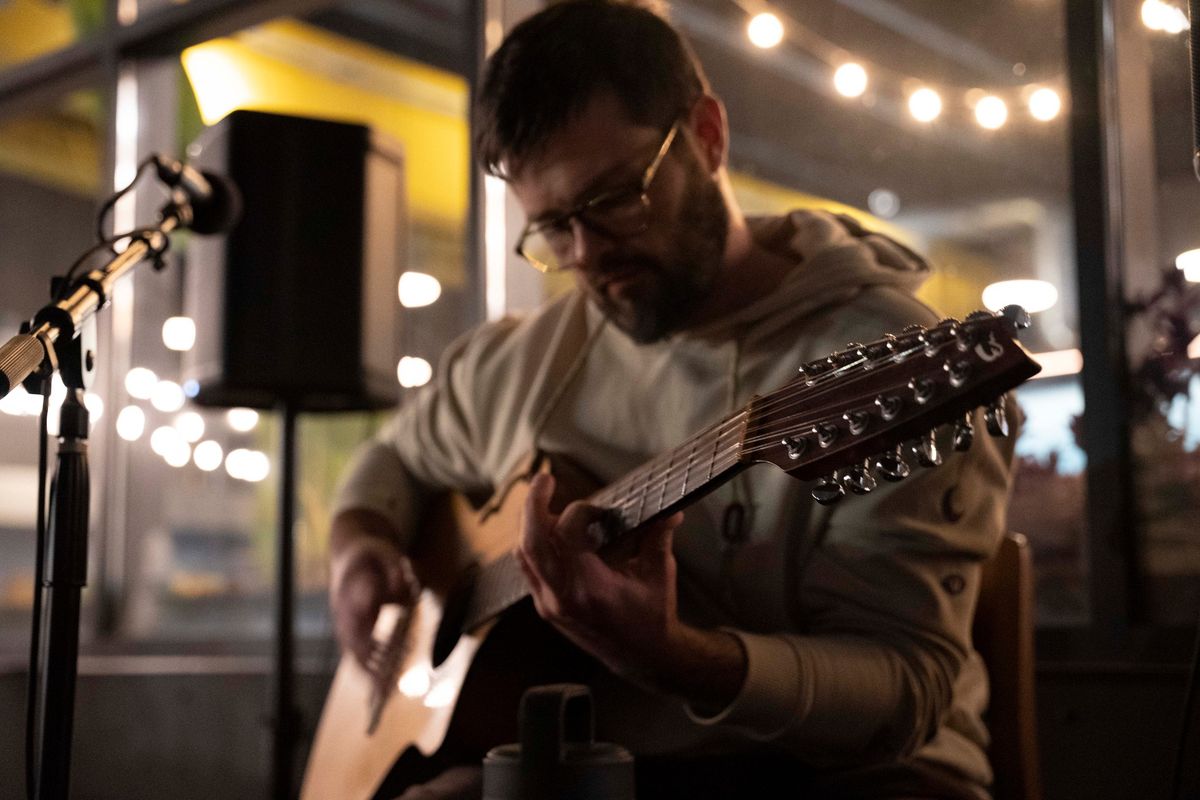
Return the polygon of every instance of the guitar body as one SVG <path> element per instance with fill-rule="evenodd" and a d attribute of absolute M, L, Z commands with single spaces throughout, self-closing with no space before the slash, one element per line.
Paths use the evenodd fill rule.
<path fill-rule="evenodd" d="M 530 686 L 568 681 L 585 683 L 597 664 L 574 648 L 539 618 L 528 598 L 505 610 L 502 615 L 461 634 L 446 657 L 434 653 L 439 629 L 462 577 L 475 565 L 490 563 L 510 552 L 519 540 L 521 515 L 533 471 L 550 469 L 549 458 L 527 461 L 484 507 L 477 512 L 462 495 L 451 495 L 431 513 L 425 538 L 414 544 L 412 559 L 423 589 L 399 644 L 400 657 L 395 670 L 397 688 L 384 703 L 373 732 L 368 732 L 375 681 L 350 653 L 341 658 L 322 713 L 307 765 L 301 795 L 302 800 L 370 800 L 386 780 L 403 786 L 407 778 L 390 774 L 397 763 L 414 782 L 433 776 L 443 764 L 479 763 L 489 748 L 518 740 L 517 715 L 521 696 Z M 586 497 L 584 485 L 592 482 L 559 461 L 553 471 L 559 479 L 559 496 Z M 385 606 L 376 627 L 376 638 L 387 640 L 401 614 L 398 606 Z M 559 473 L 575 476 L 564 480 Z"/>

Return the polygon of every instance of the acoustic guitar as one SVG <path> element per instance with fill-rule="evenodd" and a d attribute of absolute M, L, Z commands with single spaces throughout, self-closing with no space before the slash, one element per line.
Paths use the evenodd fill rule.
<path fill-rule="evenodd" d="M 533 473 L 553 468 L 560 487 L 556 502 L 581 497 L 607 512 L 603 525 L 606 547 L 620 548 L 640 526 L 684 508 L 753 464 L 768 462 L 799 478 L 817 481 L 811 493 L 823 505 L 876 488 L 876 478 L 900 482 L 910 473 L 912 460 L 927 468 L 942 463 L 934 427 L 954 422 L 953 447 L 966 450 L 973 439 L 972 411 L 984 405 L 986 427 L 991 435 L 1008 435 L 1004 393 L 1041 370 L 1015 339 L 1017 329 L 1028 326 L 1028 315 L 1012 305 L 999 314 L 983 311 L 927 329 L 916 325 L 868 344 L 857 344 L 800 368 L 798 376 L 606 487 L 590 493 L 570 489 L 581 484 L 545 455 L 535 454 L 479 509 L 453 495 L 427 528 L 438 533 L 424 538 L 411 554 L 423 591 L 412 610 L 386 605 L 376 626 L 377 647 L 367 670 L 348 653 L 341 659 L 319 723 L 302 788 L 302 800 L 369 800 L 401 758 L 415 777 L 441 763 L 476 763 L 490 747 L 517 739 L 516 712 L 522 692 L 530 686 L 567 680 L 587 683 L 586 671 L 599 668 L 538 619 L 513 551 L 519 536 L 519 518 Z"/>

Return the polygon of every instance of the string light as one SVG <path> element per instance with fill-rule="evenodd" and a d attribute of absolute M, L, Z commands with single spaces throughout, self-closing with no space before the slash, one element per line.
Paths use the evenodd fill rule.
<path fill-rule="evenodd" d="M 943 105 L 940 95 L 935 91 L 927 87 L 923 87 L 913 92 L 909 98 L 908 103 L 909 111 L 915 120 L 925 123 L 931 122 L 941 115 Z"/>
<path fill-rule="evenodd" d="M 423 358 L 406 356 L 400 359 L 397 368 L 397 375 L 400 385 L 406 388 L 411 388 L 425 385 L 432 378 L 432 365 Z"/>
<path fill-rule="evenodd" d="M 853 98 L 861 96 L 865 91 L 868 85 L 868 76 L 866 71 L 859 63 L 849 62 L 839 66 L 834 75 L 834 84 L 837 91 L 845 97 Z"/>
<path fill-rule="evenodd" d="M 1162 0 L 1145 0 L 1141 7 L 1141 17 L 1145 26 L 1152 30 L 1173 34 L 1177 34 L 1189 29 L 1190 25 L 1187 17 L 1183 10 Z"/>
<path fill-rule="evenodd" d="M 1007 106 L 1002 99 L 994 95 L 989 95 L 982 98 L 975 107 L 975 114 L 977 122 L 984 128 L 990 130 L 996 130 L 1003 126 L 1007 120 L 1008 114 Z"/>
<path fill-rule="evenodd" d="M 196 335 L 195 321 L 188 317 L 171 317 L 164 322 L 162 328 L 162 340 L 168 349 L 176 351 L 188 351 L 194 346 Z"/>
<path fill-rule="evenodd" d="M 989 285 L 982 291 L 982 301 L 989 310 L 998 311 L 1009 305 L 1020 305 L 1027 311 L 1031 313 L 1047 310 L 1057 304 L 1058 292 L 1055 286 L 1047 281 L 1026 279 L 1001 281 Z"/>
<path fill-rule="evenodd" d="M 400 277 L 398 283 L 398 297 L 402 306 L 409 308 L 414 308 L 428 306 L 437 301 L 442 293 L 442 286 L 435 276 L 413 271 L 406 271 Z"/>
<path fill-rule="evenodd" d="M 1037 120 L 1044 122 L 1050 121 L 1057 117 L 1061 110 L 1062 103 L 1058 93 L 1052 89 L 1044 87 L 1036 89 L 1029 97 L 1028 106 L 1031 115 Z"/>
<path fill-rule="evenodd" d="M 786 34 L 793 42 L 830 66 L 833 86 L 837 93 L 848 98 L 864 98 L 864 102 L 874 99 L 874 94 L 867 95 L 868 85 L 892 86 L 921 86 L 907 94 L 909 113 L 919 122 L 930 123 L 942 116 L 947 110 L 940 93 L 929 87 L 920 85 L 919 78 L 856 59 L 843 48 L 781 14 L 770 11 L 761 11 L 751 16 L 746 28 L 747 35 L 755 46 L 766 48 L 778 46 Z M 1047 123 L 1060 115 L 1063 105 L 1060 93 L 1051 88 L 1030 83 L 1024 86 L 988 91 L 949 86 L 944 87 L 952 97 L 963 91 L 967 96 L 966 109 L 950 108 L 955 117 L 972 110 L 976 123 L 986 130 L 999 130 L 1010 121 L 1010 105 L 1026 105 L 1033 120 Z M 1142 18 L 1152 21 L 1162 29 L 1178 29 L 1182 13 L 1179 9 L 1160 0 L 1146 0 Z M 1028 70 L 1024 63 L 1013 64 L 1013 75 L 1023 78 Z M 751 4 L 742 0 L 732 1 L 744 9 Z M 754 6 L 760 9 L 764 3 L 756 2 Z"/>
<path fill-rule="evenodd" d="M 1185 279 L 1189 282 L 1200 283 L 1200 249 L 1192 249 L 1179 254 L 1176 258 L 1175 263 L 1177 268 L 1184 272 Z"/>
<path fill-rule="evenodd" d="M 131 405 L 124 408 L 119 412 L 116 421 L 116 431 L 121 438 L 127 441 L 136 441 L 143 435 L 146 421 L 145 413 L 140 407 Z"/>
<path fill-rule="evenodd" d="M 783 39 L 784 29 L 781 21 L 778 16 L 770 12 L 762 12 L 752 17 L 747 26 L 747 36 L 754 45 L 763 49 L 769 49 L 778 45 Z"/>

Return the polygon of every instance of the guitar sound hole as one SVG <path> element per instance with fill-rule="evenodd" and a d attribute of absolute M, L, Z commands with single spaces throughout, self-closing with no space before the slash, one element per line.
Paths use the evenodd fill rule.
<path fill-rule="evenodd" d="M 437 632 L 434 639 L 431 658 L 435 668 L 441 665 L 451 653 L 462 635 L 475 586 L 475 581 L 479 570 L 478 566 L 472 566 L 465 573 L 446 598 Z"/>

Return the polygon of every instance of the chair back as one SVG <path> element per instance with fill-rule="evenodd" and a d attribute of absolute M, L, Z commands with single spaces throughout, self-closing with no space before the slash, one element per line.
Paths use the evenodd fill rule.
<path fill-rule="evenodd" d="M 1026 537 L 1018 533 L 1008 533 L 1003 538 L 997 552 L 985 563 L 973 630 L 974 642 L 987 667 L 990 681 L 990 701 L 986 719 L 992 736 L 989 754 L 995 774 L 994 800 L 1041 800 L 1037 744 L 1034 638 L 1034 581 L 1030 548 Z"/>

